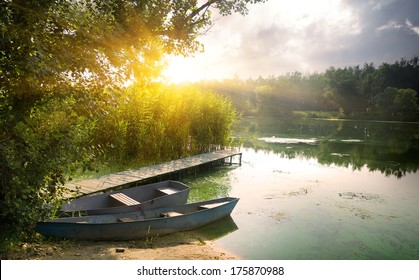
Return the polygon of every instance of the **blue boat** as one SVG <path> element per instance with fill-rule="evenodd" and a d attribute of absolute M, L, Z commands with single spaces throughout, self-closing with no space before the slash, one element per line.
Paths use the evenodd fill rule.
<path fill-rule="evenodd" d="M 63 218 L 59 218 L 44 222 L 38 222 L 34 230 L 45 236 L 73 239 L 86 240 L 132 240 L 160 236 L 176 232 L 194 229 L 211 223 L 230 215 L 237 203 L 239 199 L 231 197 L 225 197 L 211 200 L 175 206 L 151 209 L 147 210 L 125 213 Z"/>
<path fill-rule="evenodd" d="M 118 191 L 114 191 L 76 198 L 61 205 L 60 211 L 66 216 L 74 216 L 73 212 L 79 212 L 75 215 L 97 215 L 121 213 L 157 208 L 175 205 L 182 205 L 186 203 L 189 195 L 190 188 L 181 182 L 168 180 L 166 181 L 129 188 Z"/>

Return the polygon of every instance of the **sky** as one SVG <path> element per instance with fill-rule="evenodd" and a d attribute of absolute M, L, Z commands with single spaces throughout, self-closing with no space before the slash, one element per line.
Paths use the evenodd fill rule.
<path fill-rule="evenodd" d="M 392 63 L 403 58 L 408 60 L 419 55 L 419 0 L 268 0 L 268 2 L 248 6 L 249 14 L 245 16 L 238 14 L 216 19 L 214 26 L 204 35 L 199 38 L 205 49 L 203 53 L 198 53 L 188 58 L 172 56 L 168 58 L 168 67 L 164 73 L 166 79 L 170 82 L 176 82 L 238 78 L 243 79 L 283 75 L 297 71 L 304 74 L 321 73 L 331 66 L 338 67 L 356 66 L 371 62 L 377 67 L 385 62 Z"/>

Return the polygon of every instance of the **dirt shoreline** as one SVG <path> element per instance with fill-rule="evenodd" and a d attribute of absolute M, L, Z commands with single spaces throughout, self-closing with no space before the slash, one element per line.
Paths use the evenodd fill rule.
<path fill-rule="evenodd" d="M 104 241 L 98 242 L 76 241 L 55 241 L 39 244 L 25 244 L 21 246 L 21 250 L 12 253 L 3 259 L 49 260 L 236 260 L 240 258 L 232 253 L 216 245 L 214 241 L 207 240 L 193 232 L 181 232 L 175 234 L 159 237 L 152 240 L 120 241 Z"/>

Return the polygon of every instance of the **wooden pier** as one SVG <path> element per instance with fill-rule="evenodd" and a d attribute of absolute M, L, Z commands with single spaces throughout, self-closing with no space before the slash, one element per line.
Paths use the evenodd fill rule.
<path fill-rule="evenodd" d="M 120 172 L 96 178 L 78 181 L 65 184 L 64 187 L 70 190 L 78 196 L 86 195 L 105 191 L 123 186 L 127 187 L 132 186 L 139 185 L 145 181 L 152 180 L 161 180 L 165 177 L 169 176 L 172 178 L 176 177 L 180 179 L 182 172 L 196 171 L 200 168 L 205 167 L 212 168 L 210 167 L 216 164 L 231 164 L 236 163 L 241 164 L 242 153 L 224 150 L 220 150 L 212 152 L 171 161 L 156 165 L 139 168 Z M 239 162 L 233 162 L 233 158 L 239 157 Z"/>

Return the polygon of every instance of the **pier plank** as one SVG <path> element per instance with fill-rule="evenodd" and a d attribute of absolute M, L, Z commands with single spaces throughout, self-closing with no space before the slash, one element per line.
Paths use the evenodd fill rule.
<path fill-rule="evenodd" d="M 83 180 L 69 183 L 63 186 L 73 192 L 78 189 L 81 195 L 85 195 L 104 191 L 115 188 L 121 185 L 132 184 L 162 176 L 176 173 L 203 165 L 208 164 L 222 160 L 229 159 L 230 164 L 233 157 L 239 156 L 239 162 L 241 165 L 241 159 L 242 153 L 225 150 L 221 150 L 179 159 L 160 164 L 115 173 L 97 178 Z"/>

